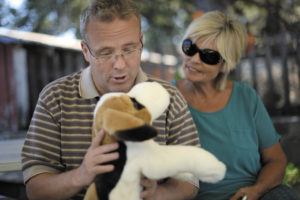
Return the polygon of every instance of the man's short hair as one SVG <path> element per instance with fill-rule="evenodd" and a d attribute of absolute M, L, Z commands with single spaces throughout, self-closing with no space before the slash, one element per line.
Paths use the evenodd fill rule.
<path fill-rule="evenodd" d="M 89 4 L 87 8 L 83 11 L 80 17 L 80 32 L 82 37 L 84 41 L 89 42 L 87 41 L 86 30 L 87 24 L 91 21 L 110 22 L 116 19 L 116 18 L 124 20 L 126 20 L 132 17 L 132 15 L 136 16 L 138 18 L 139 22 L 140 23 L 141 23 L 139 10 L 137 6 L 133 1 L 134 0 L 92 0 Z"/>

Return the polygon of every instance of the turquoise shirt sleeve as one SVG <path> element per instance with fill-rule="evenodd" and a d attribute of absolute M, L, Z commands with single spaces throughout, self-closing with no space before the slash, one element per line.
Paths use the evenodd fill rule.
<path fill-rule="evenodd" d="M 255 90 L 244 83 L 242 84 L 245 89 L 245 92 L 250 94 L 248 94 L 250 98 L 249 101 L 254 103 L 253 108 L 253 115 L 255 122 L 257 135 L 258 135 L 259 142 L 259 146 L 260 150 L 266 149 L 266 148 L 270 147 L 280 140 L 280 137 L 276 130 L 270 117 L 261 99 Z"/>

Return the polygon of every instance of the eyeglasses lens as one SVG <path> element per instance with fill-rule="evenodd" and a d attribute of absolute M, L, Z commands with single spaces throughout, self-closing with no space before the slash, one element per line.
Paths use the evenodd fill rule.
<path fill-rule="evenodd" d="M 221 55 L 216 51 L 208 49 L 205 49 L 201 50 L 189 39 L 187 39 L 183 41 L 182 45 L 182 49 L 184 53 L 188 56 L 194 56 L 198 51 L 200 59 L 205 63 L 211 65 L 215 65 L 219 63 L 222 59 Z"/>
<path fill-rule="evenodd" d="M 185 40 L 184 40 L 182 45 L 182 49 L 185 54 L 189 56 L 194 56 L 197 52 L 197 48 L 195 44 L 193 44 L 191 40 L 187 39 Z"/>
<path fill-rule="evenodd" d="M 215 65 L 219 63 L 221 59 L 220 54 L 217 52 L 212 50 L 206 49 L 202 50 L 199 51 L 201 60 L 207 64 L 211 65 Z"/>

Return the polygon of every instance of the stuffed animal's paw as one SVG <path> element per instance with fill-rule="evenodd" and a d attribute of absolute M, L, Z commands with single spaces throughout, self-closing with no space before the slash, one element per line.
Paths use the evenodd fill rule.
<path fill-rule="evenodd" d="M 211 183 L 215 183 L 223 179 L 225 175 L 226 171 L 226 166 L 221 162 L 217 160 L 215 160 L 213 165 L 210 166 L 209 170 L 206 170 L 204 174 L 202 171 L 199 177 L 199 178 L 201 181 Z"/>
<path fill-rule="evenodd" d="M 189 173 L 181 173 L 179 174 L 178 174 L 172 178 L 174 178 L 182 181 L 190 181 L 196 178 L 195 177 L 193 174 Z"/>

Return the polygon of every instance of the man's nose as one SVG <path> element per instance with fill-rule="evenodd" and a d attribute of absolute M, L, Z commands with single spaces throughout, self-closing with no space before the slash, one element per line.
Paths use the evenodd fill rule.
<path fill-rule="evenodd" d="M 113 65 L 115 69 L 120 69 L 118 70 L 125 68 L 126 64 L 125 58 L 124 58 L 123 54 L 117 54 L 119 55 L 115 55 L 114 60 L 114 61 Z"/>

